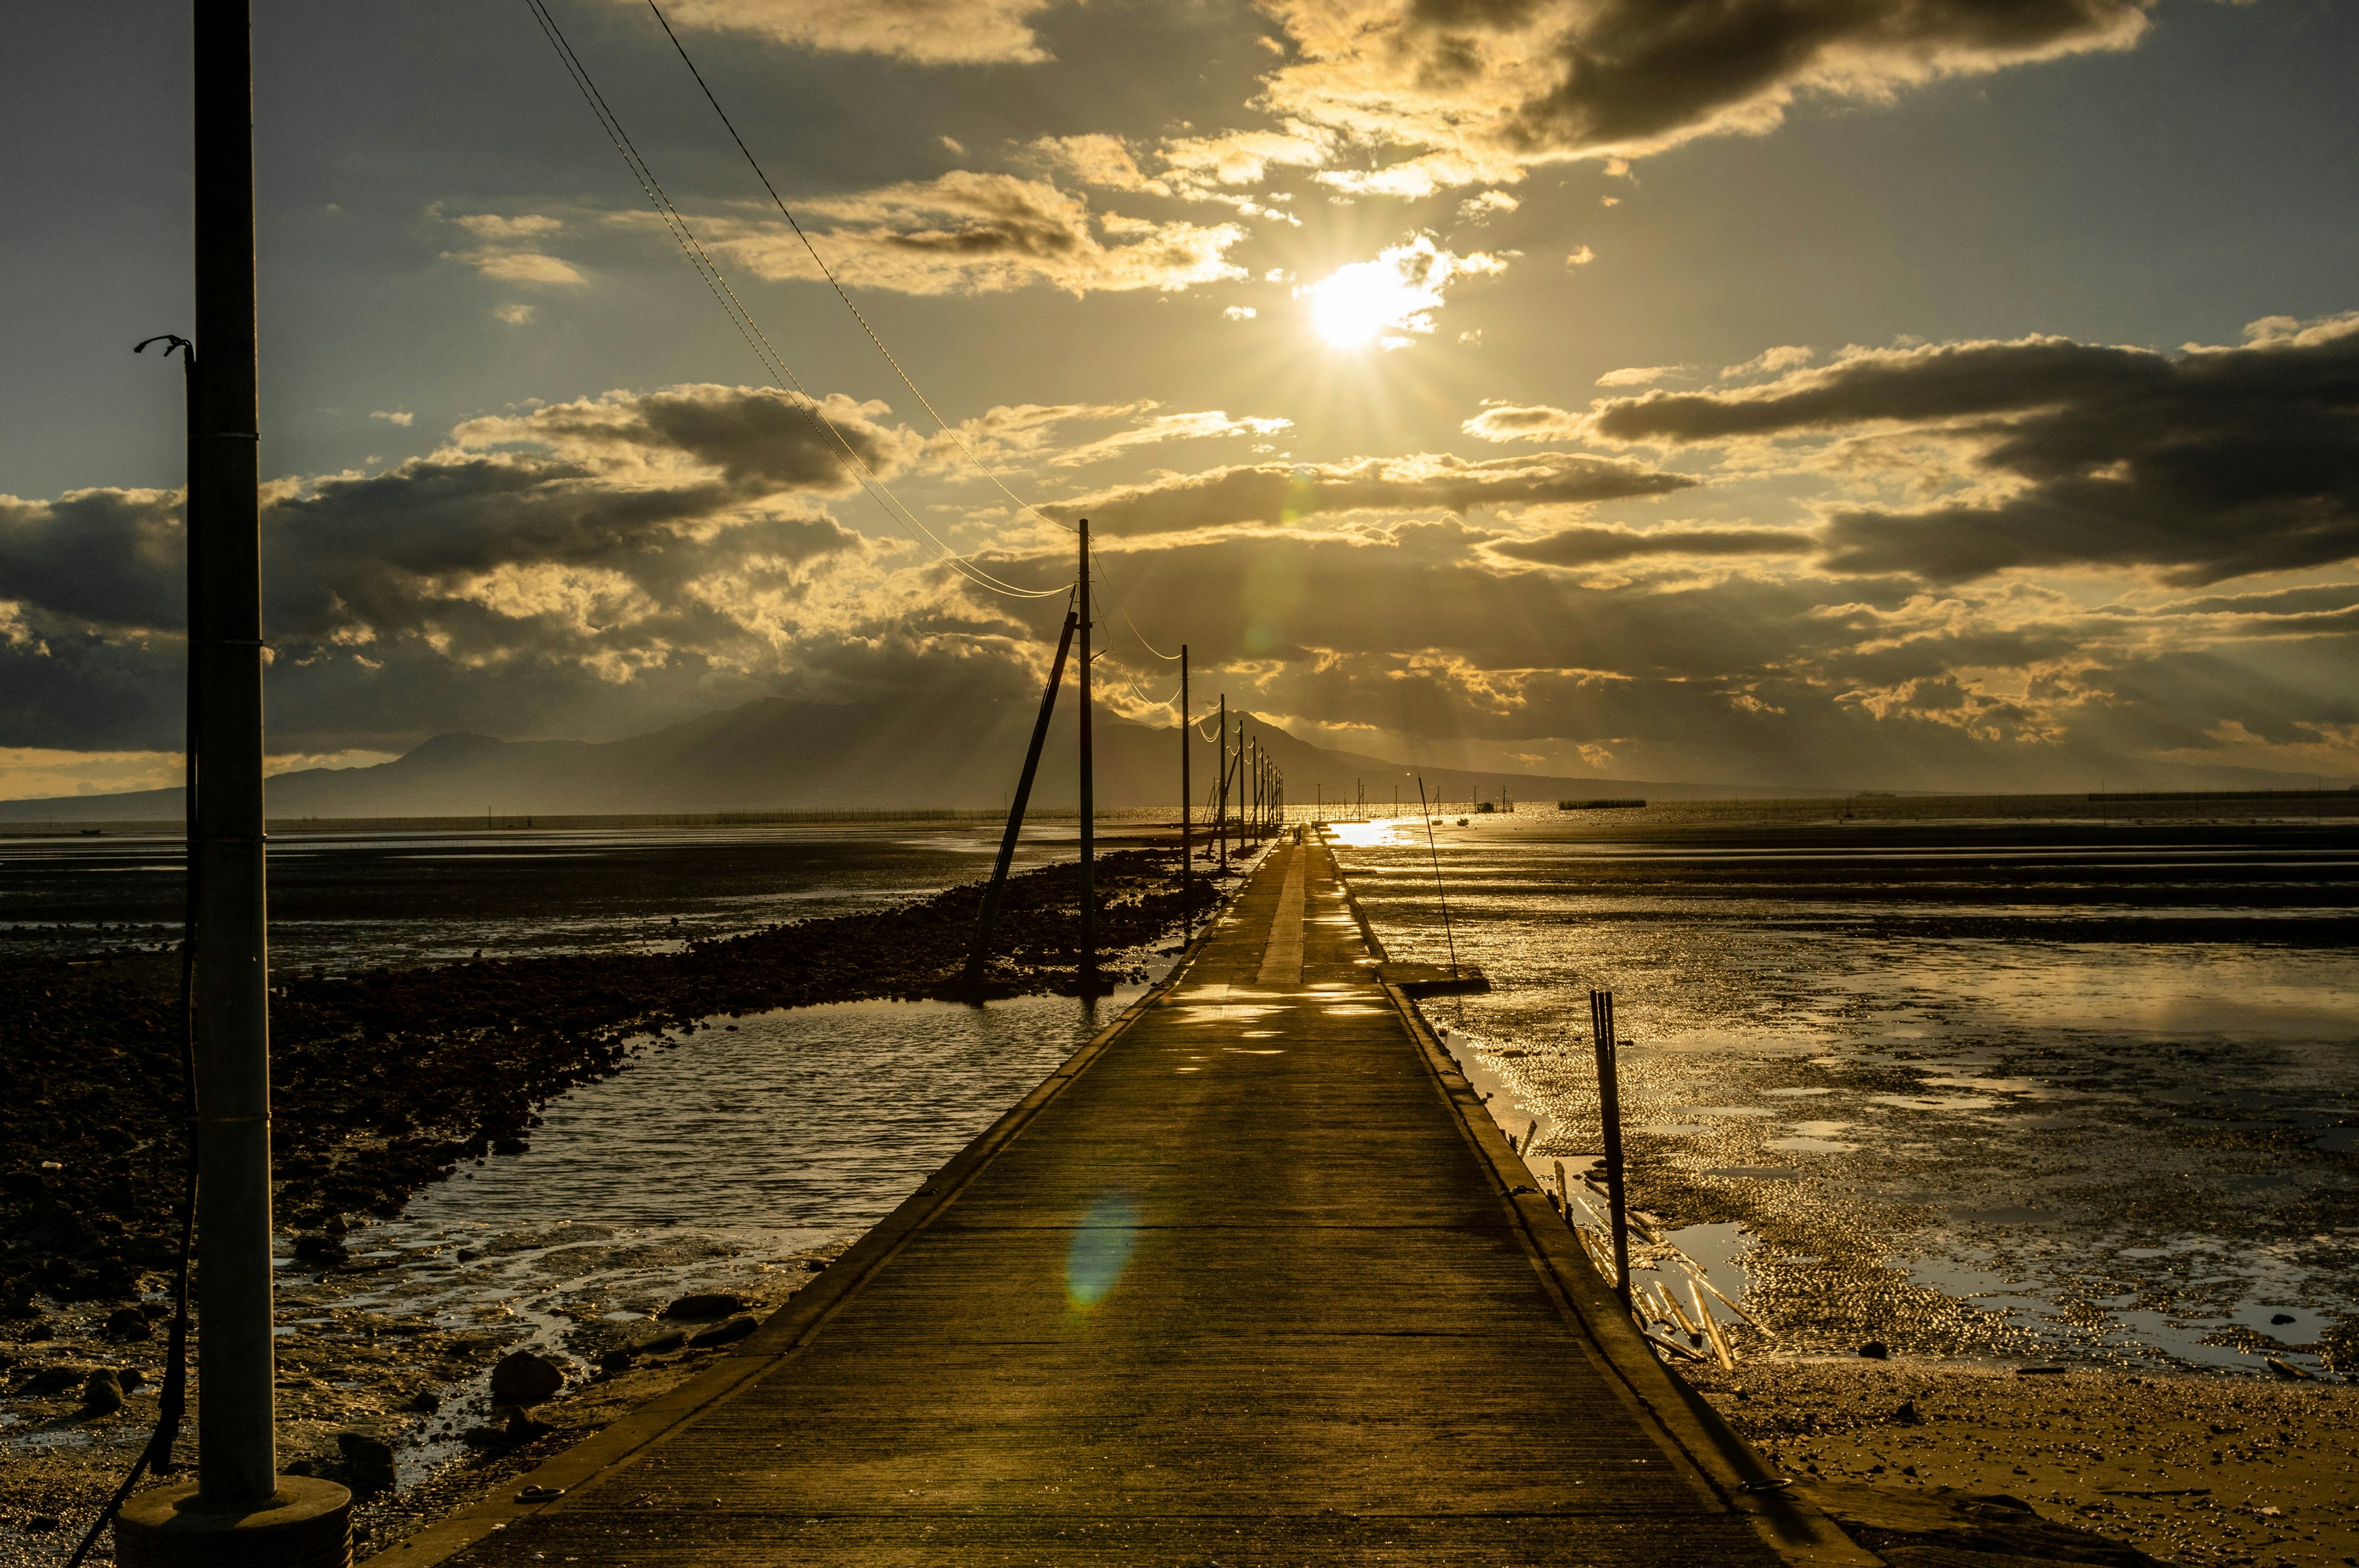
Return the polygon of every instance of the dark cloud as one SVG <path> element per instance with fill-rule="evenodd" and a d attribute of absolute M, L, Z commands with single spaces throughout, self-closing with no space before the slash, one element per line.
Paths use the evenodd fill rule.
<path fill-rule="evenodd" d="M 1299 58 L 1269 77 L 1265 105 L 1337 145 L 1418 149 L 1411 158 L 1367 169 L 1330 168 L 1319 178 L 1344 189 L 1413 197 L 1470 182 L 1515 180 L 1533 163 L 1579 157 L 1640 156 L 1710 134 L 1759 134 L 1777 124 L 1797 97 L 1810 93 L 1873 102 L 1907 86 L 2091 50 L 2128 48 L 2144 33 L 2152 0 L 1268 0 L 1294 39 Z"/>
<path fill-rule="evenodd" d="M 1475 461 L 1440 453 L 1343 463 L 1245 465 L 1163 477 L 1145 484 L 1109 489 L 1048 509 L 1064 518 L 1086 517 L 1109 535 L 1145 535 L 1248 524 L 1288 527 L 1317 514 L 1354 511 L 1462 513 L 1475 507 L 1547 503 L 1579 503 L 1669 494 L 1697 481 L 1621 460 L 1560 452 L 1539 452 L 1529 456 Z"/>
<path fill-rule="evenodd" d="M 2314 324 L 2259 322 L 2245 347 L 2164 354 L 2041 339 L 1864 353 L 1742 391 L 1650 395 L 1597 404 L 1592 429 L 1608 440 L 1694 444 L 1827 434 L 1879 427 L 1915 427 L 1954 442 L 1995 491 L 1908 510 L 1849 508 L 1830 513 L 1824 535 L 1827 564 L 1844 572 L 1903 572 L 1953 582 L 2015 568 L 2155 567 L 2170 581 L 2197 585 L 2252 573 L 2322 566 L 2359 556 L 2359 314 Z"/>
<path fill-rule="evenodd" d="M 1540 538 L 1498 542 L 1491 546 L 1494 554 L 1545 565 L 1574 567 L 1595 565 L 1649 556 L 1687 556 L 1715 557 L 1808 554 L 1816 546 L 1810 536 L 1784 530 L 1669 528 L 1643 533 L 1616 527 L 1583 526 L 1565 529 Z"/>

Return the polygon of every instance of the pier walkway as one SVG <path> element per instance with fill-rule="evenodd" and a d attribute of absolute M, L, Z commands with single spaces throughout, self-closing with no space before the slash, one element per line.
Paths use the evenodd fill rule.
<path fill-rule="evenodd" d="M 1144 997 L 716 1368 L 550 1462 L 490 1504 L 440 1523 L 375 1560 L 392 1568 L 421 1564 L 1485 1563 L 1874 1563 L 1818 1515 L 1762 1481 L 1758 1461 L 1645 1347 L 1411 1005 L 1376 978 L 1375 953 L 1324 845 L 1278 847 L 1167 986 Z"/>

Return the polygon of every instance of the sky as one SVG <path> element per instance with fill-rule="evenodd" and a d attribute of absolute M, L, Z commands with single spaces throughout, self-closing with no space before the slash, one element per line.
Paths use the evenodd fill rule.
<path fill-rule="evenodd" d="M 383 760 L 437 732 L 607 740 L 767 695 L 930 709 L 1035 698 L 1091 519 L 1108 708 L 1165 724 L 1184 642 L 1199 709 L 1214 695 L 1321 744 L 1405 759 L 1545 773 L 1837 789 L 2016 790 L 2346 784 L 2359 773 L 2359 5 L 2338 0 L 547 0 L 547 16 L 606 107 L 603 124 L 527 0 L 255 5 L 267 700 L 274 767 Z M 181 728 L 180 375 L 131 343 L 190 327 L 187 7 L 94 0 L 16 16 L 0 90 L 0 799 L 173 783 Z"/>

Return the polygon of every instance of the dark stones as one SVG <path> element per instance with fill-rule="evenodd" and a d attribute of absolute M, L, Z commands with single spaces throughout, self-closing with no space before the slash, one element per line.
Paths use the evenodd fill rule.
<path fill-rule="evenodd" d="M 1889 1351 L 1888 1347 L 1884 1342 L 1872 1340 L 1863 1344 L 1858 1347 L 1857 1355 L 1862 1357 L 1881 1360 L 1888 1358 Z"/>
<path fill-rule="evenodd" d="M 745 1311 L 748 1304 L 736 1295 L 722 1292 L 705 1292 L 681 1296 L 665 1307 L 660 1315 L 667 1319 L 696 1320 L 723 1318 Z"/>
<path fill-rule="evenodd" d="M 365 1498 L 396 1487 L 394 1452 L 389 1444 L 367 1433 L 349 1431 L 338 1433 L 336 1441 L 342 1463 L 342 1468 L 346 1482 L 357 1498 Z"/>
<path fill-rule="evenodd" d="M 37 1369 L 18 1388 L 18 1393 L 38 1396 L 48 1396 L 63 1392 L 83 1382 L 88 1374 L 88 1368 L 68 1366 L 53 1366 Z"/>
<path fill-rule="evenodd" d="M 102 1332 L 106 1338 L 125 1343 L 144 1341 L 150 1337 L 151 1330 L 150 1321 L 145 1312 L 135 1306 L 125 1306 L 109 1314 L 103 1324 Z"/>
<path fill-rule="evenodd" d="M 495 1365 L 490 1378 L 490 1391 L 495 1402 L 521 1407 L 541 1403 L 558 1392 L 563 1386 L 566 1377 L 561 1368 L 528 1350 L 513 1351 Z"/>
<path fill-rule="evenodd" d="M 728 1344 L 750 1336 L 759 1327 L 756 1320 L 749 1315 L 740 1315 L 706 1328 L 690 1336 L 688 1342 L 691 1348 L 707 1348 Z"/>
<path fill-rule="evenodd" d="M 634 1341 L 626 1348 L 631 1356 L 649 1356 L 664 1354 L 682 1348 L 687 1343 L 688 1330 L 675 1328 L 659 1332 Z"/>
<path fill-rule="evenodd" d="M 412 1396 L 405 1408 L 419 1413 L 430 1414 L 440 1411 L 442 1402 L 440 1395 L 431 1390 L 424 1390 Z"/>
<path fill-rule="evenodd" d="M 323 1234 L 298 1235 L 293 1245 L 293 1254 L 299 1261 L 323 1266 L 332 1266 L 348 1260 L 349 1253 L 340 1238 Z"/>
<path fill-rule="evenodd" d="M 109 1414 L 123 1409 L 125 1402 L 124 1392 L 116 1373 L 111 1369 L 103 1368 L 91 1372 L 84 1381 L 82 1389 L 82 1411 L 94 1415 Z"/>

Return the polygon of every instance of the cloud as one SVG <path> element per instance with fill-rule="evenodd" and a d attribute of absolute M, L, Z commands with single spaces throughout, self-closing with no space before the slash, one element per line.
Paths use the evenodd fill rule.
<path fill-rule="evenodd" d="M 369 417 L 386 421 L 397 427 L 408 427 L 413 424 L 415 416 L 411 411 L 394 411 L 379 410 L 371 412 Z"/>
<path fill-rule="evenodd" d="M 2132 48 L 2147 28 L 2151 0 L 2029 0 L 1996 6 L 1981 0 L 1853 0 L 1847 4 L 1798 5 L 1789 0 L 1267 0 L 1294 45 L 1294 57 L 1266 78 L 1261 106 L 1345 146 L 1408 155 L 1353 168 L 1328 168 L 1320 178 L 1343 189 L 1414 198 L 1469 183 L 1513 183 L 1531 165 L 1578 157 L 1624 161 L 1709 135 L 1760 135 L 1777 126 L 1799 97 L 1879 103 L 1911 86 L 2081 53 Z"/>
<path fill-rule="evenodd" d="M 482 276 L 499 281 L 560 286 L 581 285 L 587 281 L 583 275 L 571 264 L 559 257 L 537 252 L 489 249 L 444 254 L 444 259 L 460 261 L 474 267 Z"/>
<path fill-rule="evenodd" d="M 1765 529 L 1673 527 L 1640 532 L 1620 527 L 1581 526 L 1564 529 L 1540 538 L 1498 542 L 1491 546 L 1493 554 L 1543 565 L 1574 567 L 1600 565 L 1644 557 L 1691 556 L 1707 557 L 1806 555 L 1817 548 L 1812 536 L 1793 531 Z"/>
<path fill-rule="evenodd" d="M 1375 259 L 1344 265 L 1316 283 L 1295 287 L 1295 297 L 1308 301 L 1314 326 L 1322 337 L 1342 347 L 1375 343 L 1387 350 L 1408 346 L 1413 340 L 1405 334 L 1430 334 L 1435 330 L 1432 313 L 1444 306 L 1448 288 L 1467 278 L 1502 274 L 1509 264 L 1505 256 L 1479 251 L 1462 255 L 1439 245 L 1430 235 L 1420 234 L 1381 252 Z"/>
<path fill-rule="evenodd" d="M 832 52 L 881 54 L 929 65 L 1037 63 L 1050 59 L 1029 23 L 1054 0 L 671 0 L 666 13 L 677 27 L 749 34 L 779 44 Z"/>
<path fill-rule="evenodd" d="M 1221 410 L 1158 415 L 1135 427 L 1060 452 L 1051 460 L 1056 467 L 1082 466 L 1112 458 L 1136 447 L 1175 440 L 1238 436 L 1266 437 L 1292 428 L 1293 421 L 1281 417 L 1232 417 Z"/>
<path fill-rule="evenodd" d="M 1566 265 L 1570 267 L 1586 266 L 1596 259 L 1594 250 L 1588 245 L 1583 244 L 1566 256 Z"/>
<path fill-rule="evenodd" d="M 2180 584 L 2327 565 L 2359 557 L 2359 312 L 2308 322 L 2256 322 L 2242 347 L 2193 349 L 2175 356 L 2045 337 L 1848 352 L 1834 363 L 1741 389 L 1599 401 L 1589 427 L 1608 441 L 1729 445 L 1832 438 L 1896 427 L 1952 448 L 1971 481 L 1964 491 L 1911 509 L 1830 505 L 1823 538 L 1836 569 L 1956 581 L 2017 568 L 2144 568 Z"/>
<path fill-rule="evenodd" d="M 1241 306 L 1232 306 L 1224 308 L 1223 312 L 1225 319 L 1234 321 L 1244 321 L 1255 319 L 1259 315 L 1256 308 Z"/>
<path fill-rule="evenodd" d="M 1318 514 L 1358 512 L 1393 514 L 1463 513 L 1472 508 L 1552 503 L 1575 503 L 1664 495 L 1693 485 L 1692 480 L 1611 459 L 1560 452 L 1474 461 L 1442 453 L 1320 464 L 1265 463 L 1160 476 L 1147 482 L 1107 489 L 1045 509 L 1061 518 L 1089 517 L 1095 530 L 1110 537 L 1180 533 L 1249 525 L 1290 528 Z"/>
<path fill-rule="evenodd" d="M 814 425 L 798 400 L 762 387 L 682 386 L 647 394 L 616 393 L 465 422 L 441 449 L 378 471 L 332 474 L 272 487 L 263 516 L 274 739 L 324 752 L 461 726 L 528 732 L 582 707 L 660 715 L 757 694 L 790 649 L 939 620 L 961 597 L 932 568 L 903 572 L 896 548 L 872 544 L 830 517 L 822 503 L 853 488 L 841 441 L 887 475 L 922 449 L 914 434 L 885 421 L 883 407 L 835 396 L 821 404 L 837 435 Z M 183 562 L 177 492 L 93 489 L 46 502 L 0 498 L 0 743 L 133 749 L 174 737 Z"/>
<path fill-rule="evenodd" d="M 480 240 L 496 242 L 529 240 L 558 232 L 563 228 L 562 221 L 551 216 L 529 214 L 509 217 L 492 214 L 457 215 L 448 220 Z"/>
<path fill-rule="evenodd" d="M 1500 401 L 1486 400 L 1483 411 L 1461 425 L 1462 433 L 1495 443 L 1518 440 L 1547 441 L 1571 438 L 1581 434 L 1587 423 L 1587 416 L 1545 405 L 1520 406 Z"/>
<path fill-rule="evenodd" d="M 492 312 L 495 319 L 511 325 L 522 325 L 529 323 L 535 317 L 537 308 L 529 303 L 509 302 L 495 307 Z"/>
<path fill-rule="evenodd" d="M 1516 198 L 1503 190 L 1492 189 L 1461 202 L 1458 209 L 1461 220 L 1472 222 L 1487 222 L 1491 217 L 1517 210 L 1521 203 Z"/>
<path fill-rule="evenodd" d="M 1813 356 L 1810 348 L 1796 345 L 1772 347 L 1743 363 L 1723 367 L 1719 374 L 1723 381 L 1758 374 L 1777 374 L 1809 362 Z M 1607 384 L 1602 379 L 1599 384 Z"/>
<path fill-rule="evenodd" d="M 1609 371 L 1596 378 L 1595 384 L 1604 386 L 1645 385 L 1685 372 L 1689 367 L 1681 365 L 1637 366 L 1623 367 Z"/>
<path fill-rule="evenodd" d="M 1226 257 L 1245 233 L 1233 222 L 1209 226 L 1092 212 L 1086 199 L 1049 183 L 1008 175 L 954 170 L 935 178 L 804 204 L 808 213 L 834 220 L 837 226 L 812 233 L 812 241 L 844 286 L 919 295 L 990 293 L 1043 285 L 1074 294 L 1146 290 L 1170 292 L 1247 276 Z M 727 217 L 699 217 L 693 224 L 710 249 L 769 279 L 816 279 L 821 276 L 800 239 L 783 222 Z M 656 222 L 652 214 L 630 213 L 615 220 L 636 225 Z"/>

